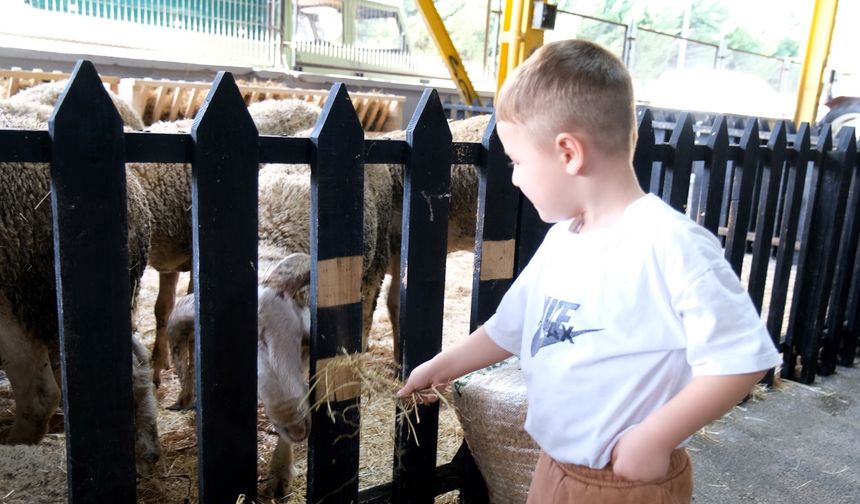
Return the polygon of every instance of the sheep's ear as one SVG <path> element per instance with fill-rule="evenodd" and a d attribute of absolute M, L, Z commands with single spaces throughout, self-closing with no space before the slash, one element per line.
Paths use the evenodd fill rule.
<path fill-rule="evenodd" d="M 303 288 L 309 285 L 310 281 L 310 255 L 302 253 L 294 253 L 281 260 L 262 283 L 263 285 L 293 297 Z"/>

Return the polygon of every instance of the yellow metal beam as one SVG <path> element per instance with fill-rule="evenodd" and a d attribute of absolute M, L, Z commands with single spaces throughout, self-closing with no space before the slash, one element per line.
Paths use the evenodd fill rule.
<path fill-rule="evenodd" d="M 796 124 L 803 122 L 814 122 L 822 88 L 822 81 L 829 52 L 838 4 L 838 0 L 815 0 L 810 29 L 803 62 L 798 90 L 797 103 L 794 119 Z"/>
<path fill-rule="evenodd" d="M 443 58 L 453 81 L 457 87 L 460 96 L 463 102 L 469 105 L 481 105 L 480 99 L 469 78 L 466 70 L 437 10 L 431 0 L 416 0 L 417 7 L 425 22 L 436 46 Z"/>
<path fill-rule="evenodd" d="M 503 10 L 499 47 L 499 62 L 497 74 L 497 92 L 501 87 L 509 73 L 520 64 L 535 50 L 542 45 L 544 36 L 542 30 L 532 28 L 532 23 L 534 7 L 532 0 L 505 0 L 505 6 Z"/>

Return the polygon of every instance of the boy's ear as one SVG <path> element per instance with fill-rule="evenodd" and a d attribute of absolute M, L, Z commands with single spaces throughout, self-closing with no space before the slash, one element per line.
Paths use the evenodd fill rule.
<path fill-rule="evenodd" d="M 555 144 L 558 154 L 565 165 L 565 170 L 568 174 L 575 175 L 580 173 L 584 164 L 585 146 L 581 138 L 568 132 L 558 133 L 555 140 Z"/>

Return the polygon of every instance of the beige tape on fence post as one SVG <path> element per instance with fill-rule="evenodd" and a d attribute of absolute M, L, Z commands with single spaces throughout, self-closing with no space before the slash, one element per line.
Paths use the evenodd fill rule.
<path fill-rule="evenodd" d="M 363 261 L 362 256 L 349 256 L 319 261 L 317 267 L 318 276 L 317 291 L 317 308 L 323 308 L 354 304 L 361 302 L 361 285 Z M 354 369 L 348 365 L 343 365 L 343 361 L 349 358 L 346 354 L 318 360 L 316 364 L 316 400 L 335 401 L 343 401 L 358 397 L 361 392 L 361 385 Z"/>
<path fill-rule="evenodd" d="M 515 250 L 515 239 L 500 241 L 484 241 L 482 245 L 481 260 L 481 266 L 480 281 L 490 280 L 508 279 L 513 277 Z"/>
<path fill-rule="evenodd" d="M 339 355 L 334 357 L 317 360 L 315 399 L 317 403 L 321 401 L 336 402 L 353 399 L 361 395 L 361 383 L 354 368 L 343 362 L 348 362 L 349 357 L 345 355 Z"/>
<path fill-rule="evenodd" d="M 361 283 L 363 260 L 361 256 L 349 256 L 319 261 L 317 268 L 318 273 L 317 294 L 317 306 L 323 308 L 357 303 L 361 301 Z"/>

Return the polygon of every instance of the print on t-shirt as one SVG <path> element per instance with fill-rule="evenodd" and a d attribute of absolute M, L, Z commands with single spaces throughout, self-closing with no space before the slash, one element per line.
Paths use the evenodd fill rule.
<path fill-rule="evenodd" d="M 543 315 L 532 340 L 531 349 L 531 356 L 534 357 L 541 348 L 564 341 L 574 343 L 573 339 L 581 334 L 603 330 L 602 328 L 596 329 L 577 329 L 569 323 L 572 313 L 579 309 L 580 305 L 576 303 L 560 300 L 545 295 Z"/>

